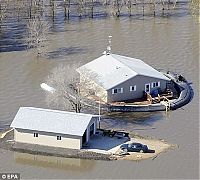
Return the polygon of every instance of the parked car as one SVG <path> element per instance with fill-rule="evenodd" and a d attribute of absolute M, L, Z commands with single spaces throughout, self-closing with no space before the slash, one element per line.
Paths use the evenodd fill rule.
<path fill-rule="evenodd" d="M 148 145 L 144 145 L 140 143 L 132 143 L 128 144 L 124 144 L 120 146 L 120 149 L 125 152 L 133 152 L 148 153 L 150 151 L 147 146 Z"/>

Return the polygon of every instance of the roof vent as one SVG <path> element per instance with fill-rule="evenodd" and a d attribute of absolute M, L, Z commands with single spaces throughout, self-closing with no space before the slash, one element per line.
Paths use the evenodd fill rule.
<path fill-rule="evenodd" d="M 116 66 L 116 69 L 120 69 L 120 67 L 118 66 Z"/>

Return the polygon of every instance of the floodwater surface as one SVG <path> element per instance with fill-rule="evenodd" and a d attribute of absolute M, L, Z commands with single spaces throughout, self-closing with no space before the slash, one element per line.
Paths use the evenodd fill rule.
<path fill-rule="evenodd" d="M 109 128 L 114 126 L 118 129 L 126 129 L 141 134 L 163 139 L 172 144 L 177 144 L 179 148 L 160 154 L 157 158 L 138 162 L 128 161 L 101 161 L 57 158 L 53 157 L 36 156 L 25 154 L 16 153 L 0 149 L 0 172 L 17 172 L 21 173 L 21 177 L 27 179 L 56 179 L 77 178 L 92 179 L 96 178 L 101 179 L 131 179 L 135 178 L 142 179 L 159 179 L 164 178 L 179 179 L 198 179 L 199 175 L 199 83 L 199 24 L 188 14 L 184 12 L 182 14 L 169 17 L 146 17 L 134 18 L 122 17 L 118 19 L 110 18 L 105 18 L 87 19 L 76 21 L 61 22 L 53 27 L 55 31 L 49 35 L 48 56 L 38 59 L 34 56 L 32 51 L 20 50 L 7 52 L 2 49 L 0 56 L 0 130 L 4 129 L 10 125 L 19 107 L 22 106 L 47 107 L 45 100 L 45 94 L 40 87 L 40 83 L 44 82 L 53 69 L 59 65 L 65 65 L 69 63 L 86 63 L 100 56 L 106 48 L 108 35 L 112 35 L 112 52 L 118 54 L 125 55 L 141 59 L 150 65 L 156 68 L 174 71 L 183 75 L 191 84 L 194 90 L 194 98 L 189 104 L 175 111 L 168 112 L 142 113 L 125 113 L 107 117 L 102 120 L 102 126 Z M 2 29 L 1 33 L 5 33 L 6 29 Z"/>

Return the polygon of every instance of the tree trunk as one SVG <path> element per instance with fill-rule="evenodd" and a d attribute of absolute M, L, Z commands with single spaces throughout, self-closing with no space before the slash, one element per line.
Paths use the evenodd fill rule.
<path fill-rule="evenodd" d="M 144 0 L 142 2 L 143 6 L 142 4 L 143 13 L 143 17 L 144 15 Z"/>
<path fill-rule="evenodd" d="M 93 18 L 93 14 L 94 4 L 94 0 L 92 0 L 91 7 L 91 18 Z"/>
<path fill-rule="evenodd" d="M 29 12 L 30 10 L 29 15 L 30 20 L 32 17 L 32 0 L 30 2 Z"/>

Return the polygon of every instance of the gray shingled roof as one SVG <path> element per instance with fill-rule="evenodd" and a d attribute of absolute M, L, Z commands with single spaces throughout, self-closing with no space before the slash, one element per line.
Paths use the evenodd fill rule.
<path fill-rule="evenodd" d="M 96 115 L 87 114 L 79 113 L 67 112 L 63 111 L 44 109 L 40 108 L 26 107 L 20 107 L 20 108 L 11 124 L 11 127 L 16 128 L 31 130 L 35 130 L 39 131 L 56 133 L 60 134 L 64 134 L 82 136 L 84 133 L 88 125 L 92 118 L 93 117 L 99 117 Z"/>
<path fill-rule="evenodd" d="M 79 73 L 90 72 L 93 74 L 96 74 L 98 78 L 97 78 L 93 80 L 107 90 L 112 88 L 119 84 L 120 84 L 126 81 L 131 78 L 136 77 L 134 76 L 141 75 L 156 78 L 165 80 L 169 80 L 168 78 L 161 73 L 142 61 L 143 60 L 128 57 L 114 54 L 109 54 L 111 55 L 103 55 L 100 57 L 78 68 L 77 70 Z"/>

